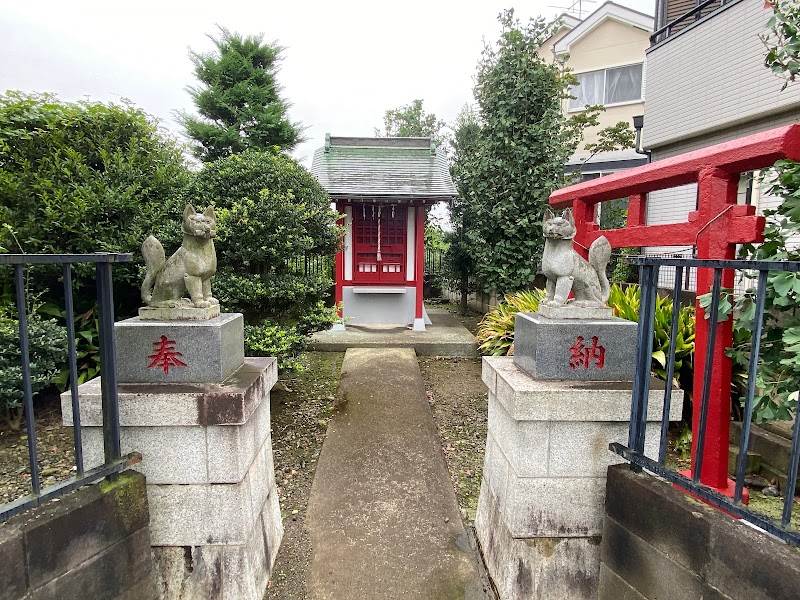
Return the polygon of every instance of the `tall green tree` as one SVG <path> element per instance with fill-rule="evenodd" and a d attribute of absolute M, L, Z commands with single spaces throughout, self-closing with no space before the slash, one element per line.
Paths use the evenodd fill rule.
<path fill-rule="evenodd" d="M 475 184 L 472 179 L 476 172 L 475 164 L 481 131 L 478 115 L 474 107 L 467 104 L 460 111 L 453 126 L 453 136 L 451 140 L 452 158 L 451 173 L 459 194 L 450 204 L 449 209 L 453 231 L 445 238 L 449 244 L 444 260 L 446 280 L 460 292 L 460 313 L 466 315 L 468 295 L 473 289 L 474 282 L 472 278 L 477 269 L 477 263 L 472 249 L 480 242 L 473 238 L 475 232 L 471 227 L 476 218 L 474 203 L 469 201 L 470 191 Z"/>
<path fill-rule="evenodd" d="M 438 119 L 434 113 L 427 113 L 423 107 L 423 100 L 415 99 L 410 104 L 386 111 L 384 115 L 384 130 L 375 128 L 375 135 L 379 137 L 431 137 L 438 143 L 444 142 L 446 137 L 445 130 L 447 126 L 446 122 Z"/>
<path fill-rule="evenodd" d="M 199 117 L 183 112 L 177 114 L 188 135 L 195 142 L 192 146 L 194 155 L 205 163 L 249 149 L 264 150 L 275 148 L 290 150 L 302 141 L 303 125 L 288 120 L 289 103 L 281 97 L 281 89 L 276 80 L 279 58 L 283 48 L 275 43 L 263 43 L 263 35 L 245 37 L 221 27 L 219 38 L 209 37 L 216 47 L 215 51 L 207 53 L 190 52 L 196 75 L 203 85 L 187 87 L 196 105 Z"/>
<path fill-rule="evenodd" d="M 477 261 L 477 274 L 485 289 L 503 293 L 527 287 L 533 280 L 543 248 L 541 225 L 544 209 L 551 191 L 565 183 L 564 164 L 575 151 L 587 126 L 596 125 L 600 107 L 591 107 L 568 118 L 563 115 L 562 104 L 576 78 L 559 62 L 553 62 L 541 54 L 540 47 L 555 31 L 557 23 L 548 24 L 541 16 L 522 25 L 510 9 L 498 16 L 503 30 L 496 45 L 486 45 L 479 63 L 475 96 L 479 108 L 480 133 L 470 167 L 472 171 L 462 186 L 463 201 L 470 205 L 474 217 L 469 227 L 470 251 Z"/>

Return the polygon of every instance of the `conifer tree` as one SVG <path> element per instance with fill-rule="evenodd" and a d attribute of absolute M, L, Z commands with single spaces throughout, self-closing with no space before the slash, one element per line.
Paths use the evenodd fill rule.
<path fill-rule="evenodd" d="M 190 57 L 195 67 L 195 73 L 202 85 L 188 87 L 200 117 L 181 112 L 178 117 L 188 136 L 194 141 L 192 148 L 194 155 L 205 163 L 249 149 L 265 150 L 275 147 L 281 150 L 292 150 L 301 140 L 302 126 L 289 120 L 287 113 L 290 104 L 280 96 L 281 89 L 276 80 L 279 57 L 283 48 L 275 43 L 263 43 L 263 35 L 245 37 L 221 27 L 218 39 L 210 36 L 217 50 L 207 53 L 198 53 L 190 50 Z"/>

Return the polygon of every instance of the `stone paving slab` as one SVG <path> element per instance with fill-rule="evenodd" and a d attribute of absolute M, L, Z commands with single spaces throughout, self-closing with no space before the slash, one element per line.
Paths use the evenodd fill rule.
<path fill-rule="evenodd" d="M 411 326 L 393 325 L 346 325 L 346 331 L 330 331 L 318 332 L 313 335 L 311 343 L 311 350 L 341 352 L 351 348 L 377 348 L 394 347 L 413 348 L 418 355 L 433 356 L 477 357 L 477 346 L 474 336 L 452 315 L 445 308 L 433 307 L 425 307 L 432 323 L 423 331 L 412 331 Z"/>
<path fill-rule="evenodd" d="M 330 422 L 312 487 L 307 520 L 313 548 L 308 591 L 312 600 L 398 599 L 433 600 L 465 599 L 472 600 L 488 598 L 459 511 L 441 448 L 441 443 L 426 400 L 424 386 L 413 349 L 389 348 L 377 349 L 349 348 L 344 359 L 336 412 Z"/>

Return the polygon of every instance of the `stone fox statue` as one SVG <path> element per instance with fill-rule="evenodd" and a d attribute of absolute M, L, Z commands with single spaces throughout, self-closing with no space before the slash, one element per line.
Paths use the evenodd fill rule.
<path fill-rule="evenodd" d="M 204 308 L 220 303 L 211 294 L 211 278 L 216 273 L 217 262 L 213 239 L 215 235 L 215 218 L 213 207 L 209 207 L 202 213 L 197 213 L 192 205 L 187 205 L 182 216 L 183 244 L 167 261 L 162 244 L 152 234 L 143 242 L 141 250 L 146 264 L 146 275 L 141 287 L 142 300 L 147 305 L 155 307 L 174 308 L 189 306 Z M 191 301 L 182 297 L 187 290 Z"/>
<path fill-rule="evenodd" d="M 597 238 L 590 246 L 587 261 L 574 250 L 572 241 L 576 233 L 574 221 L 571 209 L 566 209 L 559 217 L 546 208 L 543 226 L 545 244 L 542 263 L 542 268 L 547 280 L 545 306 L 560 306 L 565 304 L 571 290 L 574 295 L 574 305 L 582 307 L 604 307 L 609 297 L 610 286 L 605 272 L 611 253 L 610 242 L 603 236 Z"/>

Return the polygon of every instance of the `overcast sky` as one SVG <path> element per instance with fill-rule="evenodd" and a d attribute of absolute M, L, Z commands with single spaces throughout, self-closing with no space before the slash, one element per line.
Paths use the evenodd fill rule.
<path fill-rule="evenodd" d="M 124 2 L 88 0 L 0 0 L 0 89 L 57 93 L 62 100 L 117 101 L 123 97 L 157 118 L 178 138 L 182 133 L 173 116 L 175 109 L 194 110 L 185 86 L 196 83 L 187 50 L 208 51 L 214 47 L 205 34 L 215 33 L 217 24 L 244 35 L 259 34 L 286 47 L 278 78 L 284 97 L 292 103 L 291 118 L 306 125 L 307 140 L 293 154 L 308 167 L 315 148 L 323 144 L 326 131 L 336 135 L 373 135 L 374 128 L 381 126 L 384 112 L 421 98 L 427 111 L 451 122 L 465 103 L 472 101 L 473 78 L 483 45 L 482 39 L 496 40 L 500 29 L 496 17 L 502 9 L 514 6 L 519 16 L 556 16 L 571 0 L 438 0 L 390 2 L 349 0 L 260 2 L 233 0 L 172 0 Z M 655 0 L 617 0 L 621 4 L 652 15 Z M 584 6 L 597 8 L 600 2 Z"/>

